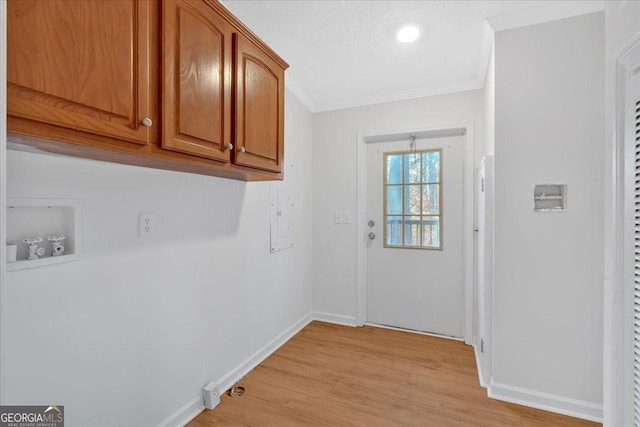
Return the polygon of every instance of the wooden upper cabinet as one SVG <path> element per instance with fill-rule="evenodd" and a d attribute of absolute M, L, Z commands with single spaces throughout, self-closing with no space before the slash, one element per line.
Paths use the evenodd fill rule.
<path fill-rule="evenodd" d="M 14 149 L 27 144 L 44 151 L 109 161 L 247 180 L 283 179 L 284 143 L 284 70 L 289 66 L 217 0 L 7 0 L 7 129 Z"/>
<path fill-rule="evenodd" d="M 230 151 L 227 146 L 231 141 L 231 97 L 232 31 L 230 25 L 210 7 L 201 0 L 164 0 L 162 20 L 163 48 L 163 93 L 162 97 L 163 119 L 163 129 L 162 144 L 164 148 L 207 158 L 226 162 L 230 161 Z"/>
<path fill-rule="evenodd" d="M 284 152 L 284 68 L 255 44 L 251 42 L 241 34 L 234 34 L 236 66 L 235 73 L 236 77 L 235 110 L 235 164 L 261 169 L 273 172 L 282 172 Z"/>
<path fill-rule="evenodd" d="M 150 143 L 151 133 L 150 128 L 140 124 L 144 118 L 155 119 L 151 112 L 151 97 L 154 90 L 150 76 L 150 17 L 152 2 L 132 0 L 89 0 L 77 1 L 55 0 L 12 0 L 7 3 L 8 16 L 7 23 L 7 65 L 9 130 L 13 130 L 12 117 L 29 120 L 36 123 L 28 127 L 28 131 L 38 136 L 37 123 L 54 125 L 76 132 L 80 131 L 143 145 Z"/>

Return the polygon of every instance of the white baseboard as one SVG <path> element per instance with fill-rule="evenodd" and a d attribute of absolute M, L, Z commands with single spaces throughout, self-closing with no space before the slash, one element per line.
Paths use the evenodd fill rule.
<path fill-rule="evenodd" d="M 257 366 L 311 322 L 314 318 L 313 313 L 309 313 L 257 351 L 217 381 L 215 381 L 218 389 L 222 392 L 230 388 L 243 377 Z M 157 427 L 182 427 L 193 419 L 205 409 L 203 397 L 201 393 L 183 406 L 160 423 Z"/>
<path fill-rule="evenodd" d="M 479 381 L 480 385 L 484 388 L 488 388 L 488 384 L 484 378 L 483 373 L 482 365 L 481 364 L 480 353 L 478 349 L 477 345 L 474 344 L 473 346 L 475 357 L 477 368 Z"/>
<path fill-rule="evenodd" d="M 284 344 L 311 322 L 314 318 L 312 313 L 308 313 L 293 325 L 257 351 L 231 371 L 215 382 L 219 391 L 226 391 Z"/>
<path fill-rule="evenodd" d="M 184 426 L 202 412 L 205 408 L 202 394 L 199 394 L 160 423 L 157 427 L 171 427 Z"/>
<path fill-rule="evenodd" d="M 315 320 L 330 323 L 348 326 L 355 327 L 357 326 L 357 322 L 355 317 L 346 316 L 323 312 L 314 312 L 312 313 L 314 321 Z"/>
<path fill-rule="evenodd" d="M 497 383 L 493 382 L 488 389 L 488 396 L 495 399 L 557 413 L 587 420 L 602 423 L 603 417 L 603 407 L 602 405 L 531 390 Z"/>
<path fill-rule="evenodd" d="M 496 383 L 491 383 L 488 387 L 488 396 L 495 399 L 588 420 L 602 423 L 603 415 L 603 406 L 596 404 L 564 397 Z M 227 390 L 289 340 L 313 320 L 355 327 L 357 326 L 356 318 L 353 317 L 322 312 L 310 312 L 249 357 L 217 381 L 218 389 L 222 391 Z M 202 394 L 199 394 L 160 423 L 157 427 L 174 427 L 183 426 L 193 419 L 205 409 Z M 484 388 L 488 386 L 482 377 L 481 369 L 478 369 L 479 381 Z M 474 345 L 474 350 L 477 366 L 480 367 L 480 360 L 478 350 Z"/>

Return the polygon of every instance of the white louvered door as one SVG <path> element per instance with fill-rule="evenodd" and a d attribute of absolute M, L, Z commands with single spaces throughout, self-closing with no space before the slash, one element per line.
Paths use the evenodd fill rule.
<path fill-rule="evenodd" d="M 640 73 L 628 80 L 626 93 L 627 117 L 631 126 L 627 126 L 626 144 L 633 143 L 634 159 L 634 167 L 635 171 L 633 180 L 634 198 L 634 278 L 633 301 L 633 414 L 635 427 L 640 427 Z"/>

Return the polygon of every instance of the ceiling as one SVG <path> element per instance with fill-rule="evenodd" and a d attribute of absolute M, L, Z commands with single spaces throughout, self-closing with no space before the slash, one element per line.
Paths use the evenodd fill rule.
<path fill-rule="evenodd" d="M 513 1 L 402 1 L 262 0 L 223 0 L 223 4 L 286 60 L 290 65 L 286 78 L 287 86 L 311 111 L 315 112 L 482 88 L 493 38 L 493 32 L 603 10 L 605 1 Z M 402 44 L 395 39 L 396 30 L 409 22 L 421 29 L 420 39 L 410 44 Z"/>

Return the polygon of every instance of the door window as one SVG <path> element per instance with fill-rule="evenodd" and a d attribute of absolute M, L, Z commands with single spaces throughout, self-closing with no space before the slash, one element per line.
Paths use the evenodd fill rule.
<path fill-rule="evenodd" d="M 442 149 L 404 152 L 388 152 L 384 154 L 384 246 L 392 248 L 433 249 L 442 249 L 442 196 L 441 192 L 442 176 L 441 169 Z"/>

